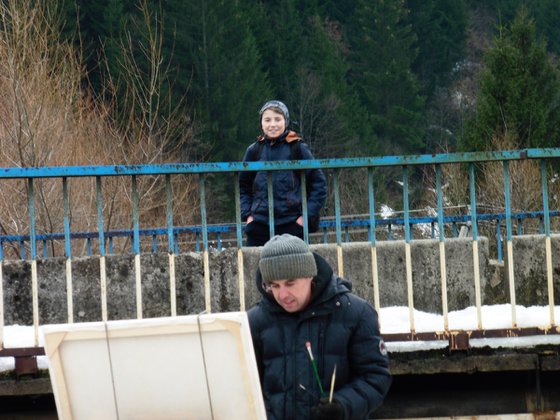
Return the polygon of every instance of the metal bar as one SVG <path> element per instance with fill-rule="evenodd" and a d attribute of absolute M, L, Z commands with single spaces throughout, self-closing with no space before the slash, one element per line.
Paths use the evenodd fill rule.
<path fill-rule="evenodd" d="M 209 265 L 208 242 L 207 219 L 206 211 L 205 176 L 206 175 L 202 174 L 199 177 L 199 191 L 200 197 L 201 219 L 202 230 L 203 246 L 203 265 L 204 279 L 205 301 L 205 309 L 207 312 L 211 312 L 211 298 L 210 275 Z"/>
<path fill-rule="evenodd" d="M 481 290 L 479 256 L 479 241 L 478 236 L 477 213 L 476 187 L 475 176 L 475 168 L 472 162 L 469 166 L 469 185 L 470 199 L 471 219 L 472 239 L 473 237 L 472 246 L 473 269 L 475 292 L 475 300 L 477 316 L 477 325 L 479 329 L 482 329 Z"/>
<path fill-rule="evenodd" d="M 302 204 L 303 227 L 304 241 L 309 244 L 309 234 L 308 217 L 307 194 L 306 178 L 305 171 L 301 171 L 300 174 L 301 196 Z"/>
<path fill-rule="evenodd" d="M 444 325 L 444 330 L 448 330 L 449 326 L 448 313 L 447 286 L 446 256 L 445 247 L 444 223 L 443 220 L 443 198 L 441 180 L 441 168 L 440 164 L 436 164 L 435 168 L 436 172 L 436 183 L 437 205 L 439 236 L 439 247 L 440 257 L 439 256 L 440 265 L 441 294 Z"/>
<path fill-rule="evenodd" d="M 34 334 L 34 345 L 38 347 L 39 339 L 38 333 L 39 323 L 38 286 L 37 260 L 36 237 L 36 219 L 35 210 L 34 187 L 34 182 L 33 178 L 28 178 L 28 202 L 29 218 L 30 222 L 29 227 L 31 263 L 32 285 L 32 311 Z"/>
<path fill-rule="evenodd" d="M 137 182 L 137 176 L 133 175 L 131 178 L 132 200 L 133 220 L 133 254 L 140 254 L 139 215 L 139 200 Z"/>
<path fill-rule="evenodd" d="M 368 168 L 368 193 L 369 215 L 369 238 L 371 245 L 371 265 L 373 289 L 374 305 L 379 317 L 379 321 L 381 324 L 380 313 L 380 296 L 379 289 L 378 266 L 377 258 L 376 237 L 375 203 L 374 194 L 374 179 L 373 168 Z"/>
<path fill-rule="evenodd" d="M 0 178 L 40 178 L 61 177 L 120 176 L 145 175 L 220 173 L 267 170 L 287 170 L 353 168 L 374 166 L 379 167 L 386 166 L 421 165 L 441 163 L 460 163 L 533 159 L 560 157 L 560 148 L 542 148 L 538 149 L 530 149 L 502 151 L 430 154 L 418 155 L 391 156 L 313 160 L 281 161 L 227 162 L 187 163 L 133 165 L 77 166 L 29 168 L 0 168 Z"/>
<path fill-rule="evenodd" d="M 240 311 L 245 311 L 245 290 L 244 267 L 244 258 L 242 250 L 242 227 L 240 203 L 239 173 L 235 173 L 234 178 L 235 192 L 234 190 L 235 198 L 236 224 L 237 253 L 238 271 L 238 277 L 239 299 Z"/>
<path fill-rule="evenodd" d="M 369 229 L 369 218 L 363 218 L 341 219 L 341 226 L 345 231 L 354 228 L 364 227 Z M 71 232 L 71 239 L 85 239 L 87 244 L 87 255 L 92 256 L 91 245 L 93 239 L 97 239 L 99 235 L 97 231 L 91 232 Z M 113 252 L 112 237 L 133 237 L 133 230 L 112 230 L 104 233 L 108 243 L 108 255 Z M 512 219 L 524 219 L 531 218 L 538 219 L 541 225 L 540 232 L 544 234 L 543 211 L 521 212 L 511 214 Z M 217 225 L 208 225 L 208 233 L 215 233 L 220 236 L 226 233 L 231 233 L 235 228 L 235 224 L 226 223 Z M 28 234 L 22 235 L 0 235 L 0 241 L 7 243 L 17 242 L 21 246 L 30 239 Z M 470 225 L 472 217 L 469 215 L 444 216 L 444 224 L 454 223 L 459 224 L 466 223 Z M 475 217 L 479 222 L 486 221 L 492 221 L 496 223 L 506 219 L 505 213 L 497 214 L 479 214 Z M 167 228 L 158 228 L 154 229 L 139 229 L 140 237 L 149 236 L 163 236 L 168 234 Z M 47 241 L 64 240 L 64 232 L 58 233 L 36 234 L 36 241 Z M 433 224 L 437 222 L 437 217 L 427 216 L 429 217 L 410 217 L 409 225 L 427 224 Z M 178 232 L 185 232 L 200 233 L 201 229 L 199 225 L 192 225 L 174 228 L 175 243 L 177 243 Z M 404 226 L 404 218 L 377 219 L 376 225 L 393 225 Z M 334 219 L 324 218 L 321 222 L 320 229 L 324 236 L 330 227 L 334 230 L 336 224 Z M 560 211 L 549 211 L 549 217 L 560 217 Z M 175 244 L 175 254 L 179 249 Z"/>
<path fill-rule="evenodd" d="M 135 269 L 136 300 L 137 319 L 142 319 L 143 315 L 142 300 L 141 268 L 140 251 L 139 228 L 139 200 L 137 184 L 137 176 L 133 175 L 131 178 L 132 200 L 133 218 L 133 249 Z"/>
<path fill-rule="evenodd" d="M 18 357 L 39 356 L 44 356 L 45 354 L 44 347 L 40 346 L 35 346 L 33 347 L 28 347 L 6 348 L 0 348 L 0 357 Z"/>
<path fill-rule="evenodd" d="M 560 335 L 560 328 L 556 327 L 547 328 L 539 327 L 525 327 L 523 328 L 491 329 L 481 330 L 458 330 L 422 332 L 410 333 L 382 333 L 384 341 L 388 342 L 425 341 L 438 341 L 449 340 L 450 337 L 457 334 L 466 334 L 469 339 L 498 338 L 526 337 L 531 336 L 556 335 Z"/>
<path fill-rule="evenodd" d="M 102 319 L 105 323 L 108 319 L 107 298 L 107 280 L 106 263 L 105 246 L 104 225 L 103 218 L 102 181 L 100 176 L 96 176 L 97 207 L 97 218 L 99 238 L 100 268 L 100 283 L 101 305 Z M 88 239 L 88 245 L 90 245 L 90 241 Z"/>
<path fill-rule="evenodd" d="M 165 177 L 166 203 L 166 213 L 167 229 L 169 272 L 170 303 L 171 316 L 177 316 L 176 284 L 175 257 L 174 247 L 173 220 L 173 203 L 172 194 L 171 177 L 168 173 Z"/>
<path fill-rule="evenodd" d="M 517 328 L 516 311 L 516 302 L 515 289 L 513 253 L 512 236 L 511 209 L 509 169 L 509 161 L 503 161 L 504 183 L 505 208 L 506 216 L 506 231 L 507 263 L 507 269 L 509 285 L 510 299 L 512 318 L 512 328 Z"/>
<path fill-rule="evenodd" d="M 547 171 L 546 162 L 543 158 L 540 162 L 540 167 L 542 191 L 543 209 L 544 215 L 543 220 L 545 236 L 545 246 L 546 264 L 547 282 L 549 309 L 549 318 L 551 326 L 555 325 L 554 302 L 555 302 L 554 295 L 553 270 L 552 263 L 552 255 L 550 231 L 549 200 Z"/>
<path fill-rule="evenodd" d="M 413 334 L 415 330 L 414 315 L 414 307 L 413 288 L 412 269 L 410 236 L 409 209 L 409 195 L 408 172 L 408 167 L 403 165 L 403 201 L 404 217 L 405 239 L 405 264 L 406 272 L 407 292 L 409 312 L 410 330 Z"/>
<path fill-rule="evenodd" d="M 73 296 L 72 273 L 72 257 L 71 246 L 70 223 L 69 198 L 68 195 L 68 186 L 67 177 L 62 177 L 63 191 L 64 222 L 65 249 L 66 259 L 66 275 L 67 309 L 67 315 L 68 323 L 73 323 Z"/>
<path fill-rule="evenodd" d="M 501 229 L 500 220 L 496 218 L 496 235 L 497 247 L 498 259 L 501 263 L 503 261 L 502 238 L 501 233 Z"/>
<path fill-rule="evenodd" d="M 274 206 L 273 187 L 273 172 L 267 172 L 267 189 L 268 199 L 269 221 L 269 233 L 271 239 L 275 234 Z"/>
<path fill-rule="evenodd" d="M 340 197 L 340 189 L 339 180 L 340 170 L 335 168 L 333 178 L 334 180 L 333 185 L 334 189 L 335 211 L 336 236 L 337 246 L 337 253 L 338 273 L 340 277 L 344 277 L 343 257 L 342 252 L 342 243 L 341 220 Z"/>

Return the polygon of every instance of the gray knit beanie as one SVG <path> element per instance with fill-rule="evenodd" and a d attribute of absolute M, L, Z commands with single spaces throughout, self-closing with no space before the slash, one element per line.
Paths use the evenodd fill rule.
<path fill-rule="evenodd" d="M 286 130 L 289 125 L 290 119 L 289 112 L 287 106 L 282 102 L 278 100 L 270 100 L 265 103 L 261 108 L 259 112 L 259 116 L 262 120 L 262 114 L 268 109 L 273 109 L 280 112 L 284 117 Z"/>
<path fill-rule="evenodd" d="M 267 283 L 278 280 L 313 277 L 317 276 L 317 268 L 314 257 L 308 245 L 301 238 L 287 234 L 275 236 L 266 243 L 262 249 L 259 262 L 259 266 L 263 281 Z"/>

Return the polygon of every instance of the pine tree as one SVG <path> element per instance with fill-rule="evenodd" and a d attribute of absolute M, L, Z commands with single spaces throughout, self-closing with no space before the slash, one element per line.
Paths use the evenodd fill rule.
<path fill-rule="evenodd" d="M 167 17 L 175 34 L 175 44 L 167 47 L 177 52 L 177 61 L 183 76 L 183 89 L 188 89 L 201 140 L 210 145 L 212 160 L 240 160 L 246 147 L 258 133 L 258 106 L 271 95 L 255 39 L 249 28 L 250 23 L 247 18 L 242 2 L 219 0 L 188 2 L 181 0 L 167 0 L 166 5 Z"/>
<path fill-rule="evenodd" d="M 75 40 L 77 46 L 81 51 L 88 73 L 88 82 L 97 92 L 101 92 L 103 68 L 106 64 L 111 72 L 118 71 L 121 46 L 120 45 L 121 39 L 125 31 L 125 25 L 131 14 L 136 11 L 136 3 L 132 4 L 123 0 L 69 1 L 59 2 L 51 0 L 51 7 L 60 9 L 64 19 L 63 35 Z M 111 75 L 117 77 L 116 73 Z M 75 36 L 78 29 L 79 33 Z"/>
<path fill-rule="evenodd" d="M 350 153 L 354 155 L 372 153 L 378 149 L 374 136 L 367 124 L 367 112 L 361 106 L 355 93 L 346 81 L 348 66 L 342 54 L 343 47 L 338 27 L 332 22 L 323 19 L 316 14 L 307 19 L 302 47 L 303 55 L 299 62 L 293 65 L 295 79 L 287 96 L 293 110 L 299 129 L 317 157 L 336 157 Z"/>
<path fill-rule="evenodd" d="M 481 76 L 481 87 L 475 114 L 467 135 L 463 142 L 463 148 L 467 150 L 484 150 L 490 147 L 492 138 L 506 136 L 517 139 L 518 147 L 544 147 L 557 145 L 560 128 L 560 114 L 558 97 L 560 90 L 560 74 L 548 56 L 545 42 L 536 38 L 535 21 L 529 18 L 525 9 L 521 9 L 516 18 L 511 25 L 501 28 L 492 48 L 487 53 L 485 57 L 486 67 Z"/>
<path fill-rule="evenodd" d="M 560 3 L 556 0 L 541 0 L 538 2 L 529 3 L 532 7 L 536 8 L 535 15 L 536 24 L 540 34 L 546 38 L 547 42 L 548 50 L 560 56 L 560 27 L 558 24 L 558 18 L 560 15 Z"/>
<path fill-rule="evenodd" d="M 370 114 L 371 125 L 375 133 L 386 148 L 385 153 L 415 153 L 423 150 L 422 112 L 425 100 L 420 94 L 420 87 L 417 79 L 411 70 L 412 64 L 417 54 L 414 45 L 416 38 L 410 26 L 406 21 L 406 11 L 403 1 L 391 1 L 381 0 L 374 3 L 367 1 L 359 1 L 356 11 L 356 29 L 352 35 L 352 79 L 357 88 L 363 104 Z"/>
<path fill-rule="evenodd" d="M 413 64 L 413 70 L 423 85 L 423 91 L 429 98 L 433 93 L 435 88 L 445 86 L 449 80 L 453 69 L 464 56 L 466 43 L 467 11 L 465 0 L 405 0 L 410 11 L 409 20 L 416 35 L 417 41 L 418 56 Z"/>

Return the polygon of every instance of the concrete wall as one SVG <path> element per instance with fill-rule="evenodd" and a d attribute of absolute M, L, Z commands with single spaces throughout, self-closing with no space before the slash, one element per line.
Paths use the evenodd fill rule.
<path fill-rule="evenodd" d="M 514 260 L 517 303 L 525 305 L 544 305 L 548 303 L 545 266 L 544 240 L 542 236 L 522 236 L 514 239 Z M 420 310 L 441 314 L 441 286 L 438 242 L 433 240 L 415 240 L 411 246 L 414 306 Z M 449 311 L 474 305 L 472 239 L 466 238 L 445 241 Z M 384 241 L 377 244 L 379 283 L 381 307 L 407 305 L 405 246 L 404 241 Z M 65 323 L 67 319 L 65 259 L 55 258 L 38 261 L 40 323 Z M 136 317 L 134 258 L 129 255 L 107 256 L 108 307 L 109 319 L 127 319 Z M 6 324 L 32 324 L 31 271 L 29 262 L 8 261 L 3 264 L 4 316 Z M 240 310 L 237 253 L 236 249 L 227 249 L 221 252 L 210 251 L 211 306 L 213 312 Z M 146 254 L 141 256 L 143 317 L 170 316 L 168 254 Z M 74 318 L 75 322 L 101 320 L 99 276 L 99 258 L 78 258 L 72 262 Z M 205 309 L 203 265 L 201 253 L 186 253 L 176 256 L 177 309 L 179 314 L 199 313 Z M 352 281 L 355 293 L 373 302 L 373 291 L 371 269 L 371 247 L 369 243 L 343 244 L 344 270 L 345 277 Z M 509 303 L 508 281 L 503 274 L 503 265 L 488 259 L 488 241 L 482 237 L 478 246 L 483 304 Z M 254 273 L 260 252 L 259 248 L 245 248 L 244 253 L 246 308 L 252 306 L 258 299 L 254 283 Z M 555 236 L 552 241 L 555 296 L 557 305 L 560 301 L 560 236 Z M 337 272 L 336 245 L 312 245 L 314 250 L 325 257 Z"/>

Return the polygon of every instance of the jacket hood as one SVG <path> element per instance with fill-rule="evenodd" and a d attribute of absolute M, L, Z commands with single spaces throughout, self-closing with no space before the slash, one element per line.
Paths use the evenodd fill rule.
<path fill-rule="evenodd" d="M 310 304 L 327 300 L 340 293 L 351 292 L 352 286 L 350 282 L 335 275 L 329 263 L 321 256 L 313 252 L 313 254 L 317 267 L 317 275 L 313 278 L 312 285 L 312 294 Z M 260 268 L 257 268 L 256 277 L 256 285 L 259 292 L 262 296 L 263 300 L 277 308 L 281 308 L 274 298 L 273 295 L 265 290 Z"/>

